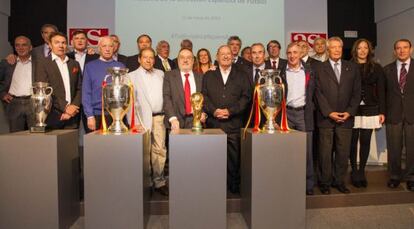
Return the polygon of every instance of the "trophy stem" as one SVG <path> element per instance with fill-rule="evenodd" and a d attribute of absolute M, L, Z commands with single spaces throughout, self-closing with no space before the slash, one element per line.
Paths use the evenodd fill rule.
<path fill-rule="evenodd" d="M 113 122 L 108 129 L 111 132 L 117 134 L 124 133 L 128 131 L 128 129 L 125 125 L 121 120 L 114 120 Z"/>

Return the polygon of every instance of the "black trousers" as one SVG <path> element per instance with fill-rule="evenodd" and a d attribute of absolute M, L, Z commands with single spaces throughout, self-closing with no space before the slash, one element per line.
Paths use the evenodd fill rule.
<path fill-rule="evenodd" d="M 390 178 L 396 180 L 406 179 L 408 181 L 414 181 L 414 124 L 409 124 L 406 122 L 395 124 L 386 124 L 386 133 L 388 156 L 388 161 L 390 174 Z M 401 158 L 403 147 L 405 147 L 406 155 L 406 170 L 404 174 L 402 174 L 401 163 Z"/>
<path fill-rule="evenodd" d="M 319 185 L 343 185 L 348 166 L 348 160 L 350 152 L 350 148 L 352 135 L 352 129 L 336 127 L 332 128 L 319 128 Z M 334 151 L 331 150 L 334 148 Z"/>
<path fill-rule="evenodd" d="M 14 132 L 26 130 L 32 126 L 33 126 L 35 122 L 31 104 L 30 102 L 30 98 L 13 98 L 9 104 L 5 107 L 5 112 L 9 122 L 9 128 L 10 132 Z"/>
<path fill-rule="evenodd" d="M 239 190 L 240 182 L 240 144 L 241 140 L 240 133 L 227 133 L 227 183 L 228 189 L 232 190 L 237 191 Z"/>
<path fill-rule="evenodd" d="M 373 129 L 352 129 L 352 138 L 350 154 L 350 160 L 352 171 L 352 179 L 357 180 L 365 179 L 365 169 L 367 162 L 370 150 L 370 146 Z M 358 153 L 358 139 L 360 143 L 359 154 L 359 168 L 357 163 Z"/>
<path fill-rule="evenodd" d="M 80 119 L 80 115 L 79 113 L 75 116 L 71 118 L 68 120 L 61 121 L 60 118 L 62 114 L 62 113 L 52 108 L 52 109 L 48 116 L 46 120 L 47 128 L 50 129 L 76 129 L 79 127 Z"/>

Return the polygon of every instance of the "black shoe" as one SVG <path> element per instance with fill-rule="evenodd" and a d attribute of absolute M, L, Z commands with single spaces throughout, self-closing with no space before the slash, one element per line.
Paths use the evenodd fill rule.
<path fill-rule="evenodd" d="M 155 191 L 159 193 L 164 196 L 169 196 L 169 189 L 167 185 L 165 185 L 158 188 L 155 188 Z"/>
<path fill-rule="evenodd" d="M 346 194 L 349 194 L 350 192 L 350 190 L 344 185 L 337 185 L 336 188 L 339 192 Z"/>
<path fill-rule="evenodd" d="M 398 187 L 400 185 L 400 181 L 399 180 L 391 179 L 390 179 L 387 184 L 388 187 L 393 189 Z"/>
<path fill-rule="evenodd" d="M 331 194 L 330 193 L 330 189 L 328 185 L 321 185 L 320 188 L 321 193 L 325 195 Z"/>
<path fill-rule="evenodd" d="M 314 193 L 313 189 L 308 189 L 307 191 L 306 189 L 306 194 L 307 196 L 311 196 L 315 194 Z"/>
<path fill-rule="evenodd" d="M 362 182 L 357 180 L 352 179 L 351 182 L 352 185 L 357 188 L 361 188 L 362 186 Z"/>
<path fill-rule="evenodd" d="M 361 187 L 366 188 L 367 186 L 367 180 L 365 179 L 360 181 Z"/>
<path fill-rule="evenodd" d="M 407 189 L 410 191 L 414 192 L 414 181 L 407 181 L 406 185 L 407 183 Z"/>

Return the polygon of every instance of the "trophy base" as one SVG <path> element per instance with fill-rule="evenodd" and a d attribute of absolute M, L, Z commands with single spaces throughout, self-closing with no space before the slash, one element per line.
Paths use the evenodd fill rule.
<path fill-rule="evenodd" d="M 192 132 L 203 132 L 203 128 L 201 127 L 192 127 Z"/>
<path fill-rule="evenodd" d="M 278 124 L 274 123 L 273 122 L 273 126 L 272 124 L 270 125 L 266 124 L 261 132 L 264 133 L 268 133 L 272 134 L 276 132 L 276 131 L 280 131 L 281 128 L 280 128 Z"/>
<path fill-rule="evenodd" d="M 34 127 L 30 127 L 30 133 L 45 133 L 46 131 L 46 127 L 44 126 L 32 126 Z"/>

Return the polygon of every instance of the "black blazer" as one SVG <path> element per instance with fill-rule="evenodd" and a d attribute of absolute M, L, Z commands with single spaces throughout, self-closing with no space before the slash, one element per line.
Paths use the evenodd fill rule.
<path fill-rule="evenodd" d="M 138 61 L 138 54 L 135 55 L 127 57 L 126 63 L 126 67 L 129 69 L 129 73 L 130 72 L 134 71 L 140 67 L 140 65 Z"/>
<path fill-rule="evenodd" d="M 318 112 L 316 112 L 317 124 L 318 128 L 334 128 L 336 125 L 344 128 L 353 128 L 354 122 L 354 116 L 356 115 L 360 101 L 361 95 L 361 78 L 358 66 L 352 62 L 341 60 L 341 69 L 340 84 L 337 80 L 333 68 L 328 60 L 313 67 L 316 77 L 316 90 L 315 95 L 317 103 Z M 343 123 L 338 124 L 328 116 L 332 112 L 347 112 L 352 116 Z"/>
<path fill-rule="evenodd" d="M 0 99 L 4 97 L 8 92 L 10 88 L 13 76 L 14 71 L 16 66 L 16 64 L 12 65 L 8 64 L 7 61 L 3 60 L 0 64 Z M 34 77 L 36 69 L 36 62 L 34 58 L 33 57 L 31 61 L 32 67 L 32 82 L 34 82 Z"/>
<path fill-rule="evenodd" d="M 305 96 L 306 94 L 304 115 L 305 123 L 305 127 L 306 131 L 313 131 L 314 129 L 314 113 L 315 107 L 314 100 L 316 81 L 314 72 L 309 68 L 305 66 L 305 75 L 309 75 L 309 79 L 306 80 L 306 89 Z M 285 86 L 285 97 L 287 100 L 288 89 L 289 91 L 289 86 L 287 82 L 286 73 L 286 66 L 281 73 L 280 75 Z M 279 116 L 281 115 L 279 112 Z"/>
<path fill-rule="evenodd" d="M 304 62 L 305 67 L 311 70 L 312 70 L 317 67 L 318 64 L 323 63 L 321 62 L 320 61 L 313 58 L 309 56 L 308 57 L 308 58 L 306 62 Z"/>
<path fill-rule="evenodd" d="M 278 69 L 282 71 L 284 71 L 287 65 L 287 60 L 279 57 Z M 265 61 L 265 68 L 268 69 L 272 69 L 272 65 L 270 61 L 270 59 L 269 59 Z"/>
<path fill-rule="evenodd" d="M 165 74 L 163 85 L 163 109 L 165 113 L 165 123 L 167 128 L 170 128 L 170 124 L 169 119 L 174 116 L 177 117 L 180 124 L 180 128 L 185 128 L 184 123 L 185 125 L 185 110 L 184 89 L 182 81 L 181 74 L 179 69 L 175 69 L 167 72 Z M 203 75 L 193 71 L 196 87 L 196 92 L 201 92 Z"/>
<path fill-rule="evenodd" d="M 86 66 L 87 63 L 91 61 L 99 58 L 100 56 L 97 54 L 86 54 L 85 61 L 84 65 Z M 75 60 L 76 62 L 75 53 L 74 51 L 73 51 L 71 52 L 70 52 L 66 54 L 69 58 Z"/>
<path fill-rule="evenodd" d="M 117 57 L 118 59 L 116 60 L 122 63 L 126 66 L 128 58 L 127 56 L 123 55 L 118 53 Z"/>
<path fill-rule="evenodd" d="M 31 53 L 32 57 L 36 59 L 45 58 L 44 53 L 44 46 L 47 44 L 44 44 L 37 46 L 32 49 Z"/>
<path fill-rule="evenodd" d="M 361 77 L 361 99 L 364 103 L 364 105 L 360 105 L 358 110 L 357 115 L 370 116 L 381 114 L 385 114 L 385 77 L 383 69 L 379 64 L 375 63 L 371 71 L 364 74 L 364 69 L 367 64 L 358 64 L 360 69 Z"/>
<path fill-rule="evenodd" d="M 67 104 L 64 85 L 61 74 L 57 65 L 55 61 L 52 61 L 52 57 L 48 57 L 38 62 L 38 66 L 36 69 L 35 78 L 35 82 L 47 82 L 53 89 L 52 99 L 53 101 L 52 109 L 56 110 L 60 114 L 64 112 Z M 82 75 L 80 67 L 78 62 L 70 58 L 67 63 L 69 74 L 70 80 L 71 100 L 71 104 L 75 105 L 79 107 L 81 102 L 81 91 Z"/>
<path fill-rule="evenodd" d="M 157 55 L 155 58 L 154 68 L 161 70 L 164 72 L 166 71 L 163 66 L 161 58 Z M 173 70 L 177 68 L 175 63 L 170 59 L 169 58 L 167 59 L 170 66 L 171 70 Z"/>
<path fill-rule="evenodd" d="M 246 78 L 247 77 L 244 71 L 242 71 L 233 65 L 226 83 L 224 84 L 219 67 L 214 71 L 210 71 L 206 72 L 203 78 L 202 93 L 204 97 L 204 111 L 208 114 L 207 125 L 210 128 L 219 128 L 223 130 L 227 133 L 239 133 L 240 129 L 243 125 L 243 119 L 244 113 L 248 107 L 251 95 L 250 88 Z M 228 119 L 224 120 L 217 119 L 213 115 L 216 109 L 225 109 L 226 107 L 229 111 L 230 115 Z"/>
<path fill-rule="evenodd" d="M 386 123 L 392 124 L 396 124 L 400 123 L 404 120 L 410 124 L 414 124 L 414 59 L 411 59 L 409 70 L 407 74 L 407 79 L 406 84 L 404 89 L 404 93 L 402 93 L 399 87 L 398 78 L 397 63 L 393 62 L 387 65 L 384 69 L 385 75 L 386 97 Z"/>

